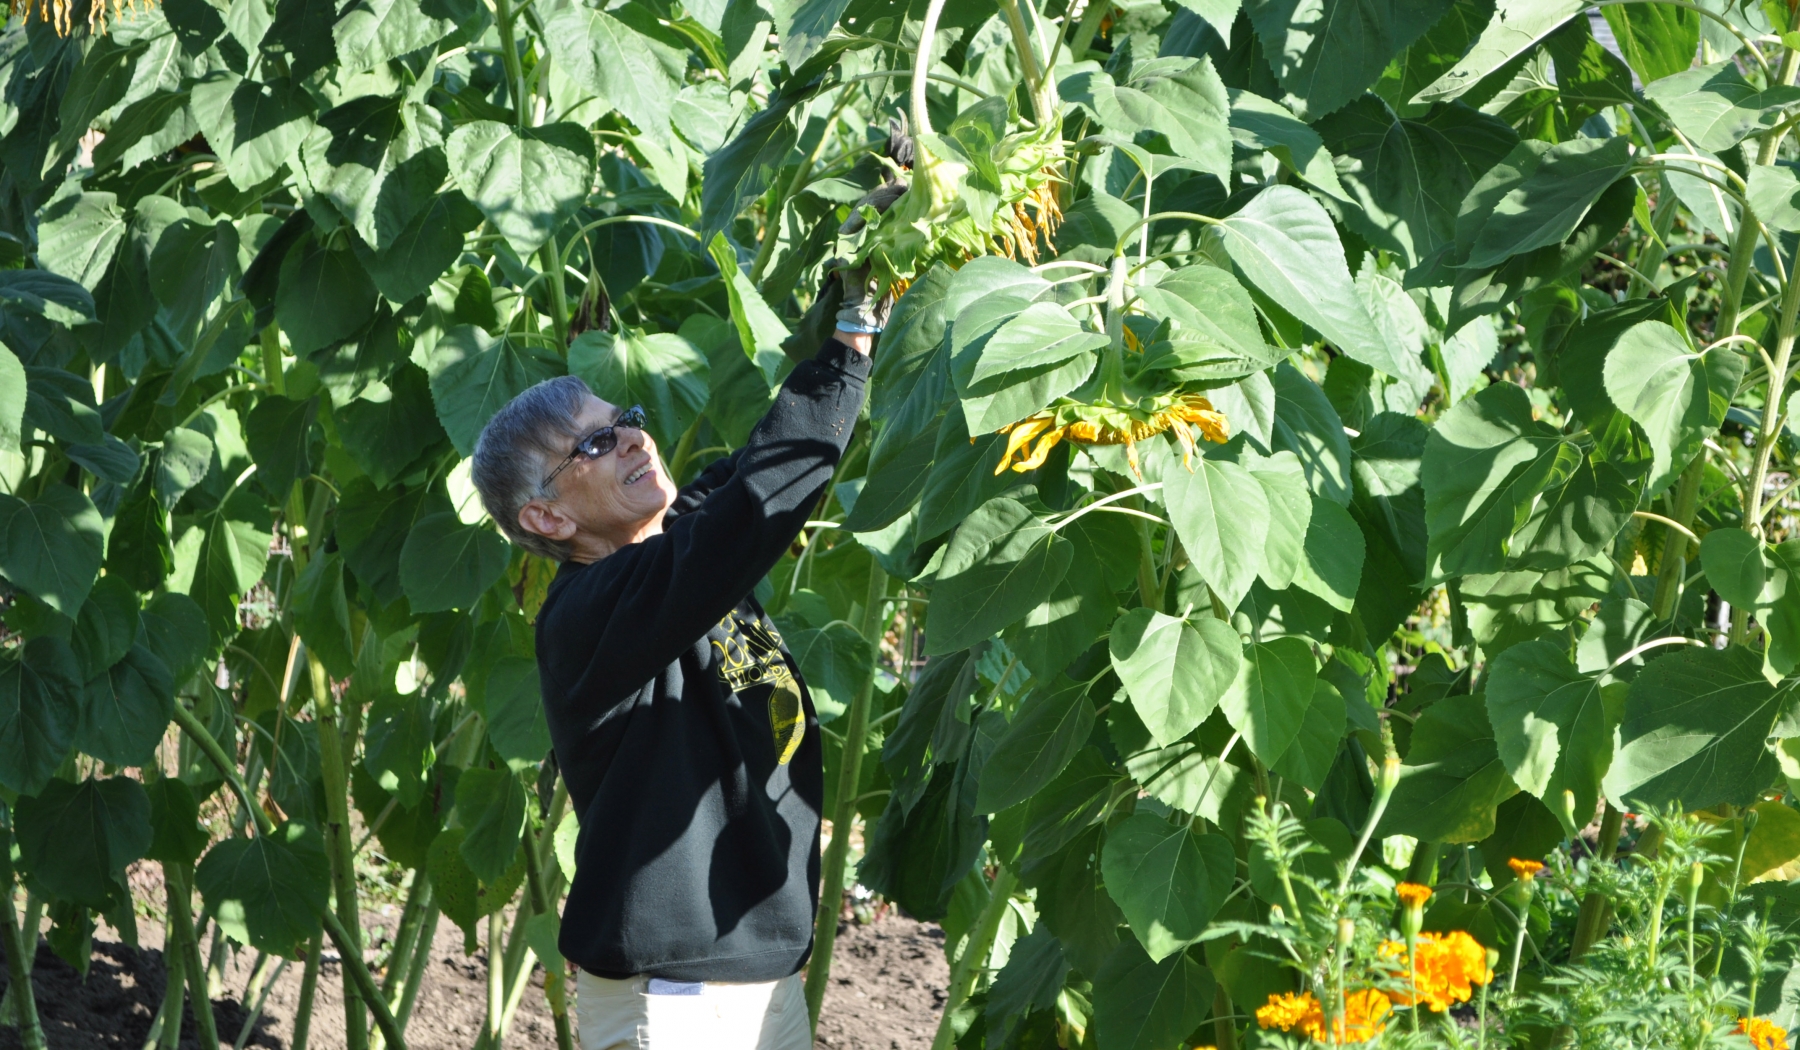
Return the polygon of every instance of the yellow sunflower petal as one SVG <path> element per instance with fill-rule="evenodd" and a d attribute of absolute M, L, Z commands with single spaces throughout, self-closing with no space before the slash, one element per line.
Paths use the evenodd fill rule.
<path fill-rule="evenodd" d="M 1193 434 L 1187 423 L 1178 418 L 1172 421 L 1172 429 L 1182 450 L 1182 457 L 1183 465 L 1191 474 L 1194 470 L 1192 458 L 1195 447 Z"/>
<path fill-rule="evenodd" d="M 1048 430 L 1040 437 L 1028 456 L 1013 465 L 1012 470 L 1021 473 L 1036 469 L 1043 465 L 1052 449 L 1063 439 L 1065 428 L 1058 427 Z"/>
<path fill-rule="evenodd" d="M 1047 414 L 1031 417 L 1002 430 L 1008 434 L 1008 444 L 993 474 L 998 475 L 1004 472 L 1018 453 L 1035 437 L 1050 427 L 1053 421 Z"/>

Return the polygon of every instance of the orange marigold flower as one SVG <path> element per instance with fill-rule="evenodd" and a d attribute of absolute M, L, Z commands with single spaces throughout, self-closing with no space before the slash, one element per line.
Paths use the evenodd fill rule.
<path fill-rule="evenodd" d="M 1431 887 L 1419 884 L 1407 882 L 1401 882 L 1396 887 L 1396 895 L 1408 908 L 1421 908 L 1434 892 Z"/>
<path fill-rule="evenodd" d="M 1512 870 L 1516 877 L 1522 880 L 1533 878 L 1544 869 L 1544 864 L 1539 861 L 1519 858 L 1512 858 L 1508 860 L 1508 867 Z"/>
<path fill-rule="evenodd" d="M 1487 950 L 1465 931 L 1453 931 L 1447 934 L 1423 933 L 1417 937 L 1416 957 L 1411 971 L 1403 970 L 1396 976 L 1409 987 L 1395 992 L 1394 1001 L 1404 1006 L 1413 1006 L 1412 994 L 1415 987 L 1420 1002 L 1435 1012 L 1443 1012 L 1457 1002 L 1467 1002 L 1472 998 L 1473 986 L 1489 983 L 1494 975 L 1487 962 Z M 1406 946 L 1389 940 L 1382 945 L 1380 953 L 1383 957 L 1404 959 Z"/>
<path fill-rule="evenodd" d="M 1290 993 L 1270 994 L 1266 1005 L 1257 1009 L 1255 1015 L 1259 1025 L 1263 1029 L 1278 1028 L 1284 1031 L 1290 1031 L 1311 1015 L 1320 1013 L 1320 1005 L 1311 993 Z"/>
<path fill-rule="evenodd" d="M 1787 1030 L 1769 1020 L 1753 1017 L 1740 1018 L 1733 1034 L 1743 1034 L 1748 1036 L 1755 1050 L 1790 1050 L 1787 1034 Z"/>
<path fill-rule="evenodd" d="M 1391 1013 L 1392 1003 L 1387 995 L 1376 989 L 1366 989 L 1346 995 L 1345 1015 L 1333 1021 L 1329 1036 L 1323 1012 L 1316 1006 L 1311 1014 L 1302 1021 L 1302 1030 L 1315 1041 L 1337 1044 L 1366 1042 L 1383 1032 L 1386 1027 L 1385 1018 Z"/>

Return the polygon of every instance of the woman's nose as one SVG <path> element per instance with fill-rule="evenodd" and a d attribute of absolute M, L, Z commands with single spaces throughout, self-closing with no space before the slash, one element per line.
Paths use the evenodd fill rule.
<path fill-rule="evenodd" d="M 615 431 L 621 451 L 627 452 L 651 445 L 651 440 L 645 430 L 622 425 L 615 427 Z"/>

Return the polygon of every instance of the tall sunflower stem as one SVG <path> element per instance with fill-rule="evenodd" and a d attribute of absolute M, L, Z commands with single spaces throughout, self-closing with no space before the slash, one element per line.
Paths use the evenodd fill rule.
<path fill-rule="evenodd" d="M 985 967 L 1017 881 L 1016 874 L 1004 865 L 998 865 L 989 888 L 989 898 L 967 938 L 954 968 L 948 995 L 932 1045 L 932 1050 L 949 1050 L 957 1037 L 953 1026 L 954 1014 L 969 998 Z"/>
<path fill-rule="evenodd" d="M 837 789 L 832 814 L 832 836 L 822 859 L 820 895 L 815 922 L 813 955 L 807 969 L 804 991 L 810 1021 L 815 1031 L 826 990 L 842 905 L 865 745 L 869 726 L 875 667 L 872 662 L 847 712 L 844 740 L 839 764 Z M 878 563 L 872 562 L 859 631 L 872 647 L 878 648 L 886 621 L 884 614 L 888 576 Z"/>
<path fill-rule="evenodd" d="M 932 134 L 928 102 L 928 79 L 939 21 L 947 0 L 929 0 L 922 22 L 915 58 L 915 63 L 910 95 L 912 126 L 917 137 Z"/>
<path fill-rule="evenodd" d="M 1571 946 L 1571 961 L 1579 960 L 1597 941 L 1604 930 L 1604 919 L 1610 902 L 1606 894 L 1598 889 L 1592 889 L 1585 895 L 1581 905 Z M 1609 802 L 1605 808 L 1598 841 L 1599 849 L 1589 865 L 1610 863 L 1615 852 L 1622 827 L 1622 813 Z"/>

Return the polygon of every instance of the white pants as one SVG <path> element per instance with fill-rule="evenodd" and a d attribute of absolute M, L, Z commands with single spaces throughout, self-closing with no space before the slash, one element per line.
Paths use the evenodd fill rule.
<path fill-rule="evenodd" d="M 583 971 L 578 974 L 576 1010 L 581 1050 L 811 1050 L 813 1043 L 803 991 L 803 980 L 799 973 L 773 982 L 682 984 L 638 976 L 624 981 L 601 978 Z"/>

